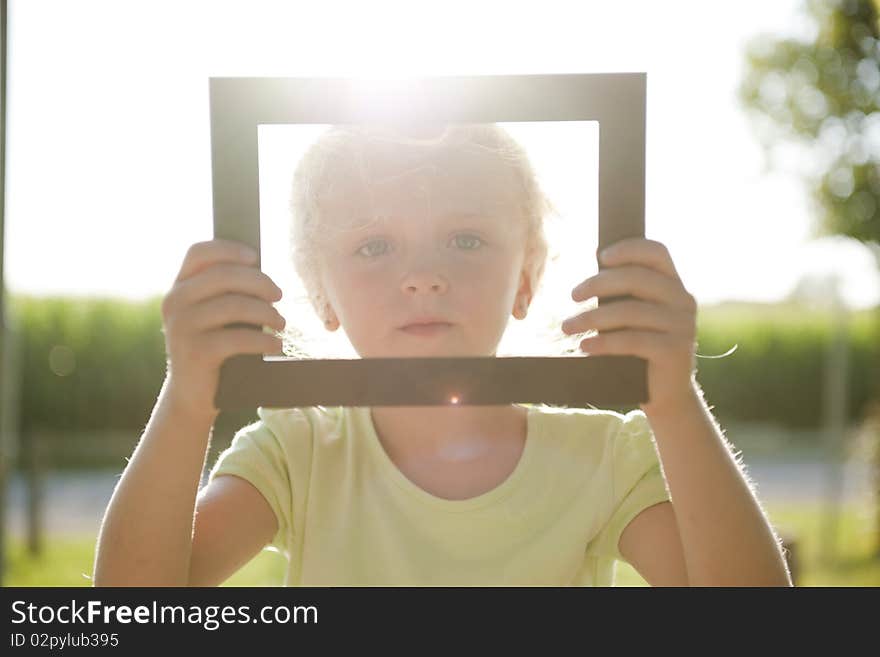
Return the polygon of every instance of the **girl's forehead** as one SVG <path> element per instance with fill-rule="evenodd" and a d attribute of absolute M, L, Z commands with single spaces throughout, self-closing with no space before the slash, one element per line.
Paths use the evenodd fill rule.
<path fill-rule="evenodd" d="M 458 147 L 408 148 L 396 144 L 382 148 L 360 149 L 329 161 L 319 184 L 318 201 L 325 219 L 352 227 L 379 217 L 417 217 L 438 219 L 453 216 L 508 216 L 521 211 L 524 200 L 524 187 L 517 167 L 499 152 L 477 144 L 456 145 Z"/>

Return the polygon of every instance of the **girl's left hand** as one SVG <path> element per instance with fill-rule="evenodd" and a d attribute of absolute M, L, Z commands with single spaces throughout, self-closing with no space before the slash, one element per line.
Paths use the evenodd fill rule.
<path fill-rule="evenodd" d="M 646 359 L 649 402 L 640 405 L 647 416 L 676 408 L 693 399 L 695 394 L 695 349 L 697 304 L 695 299 L 684 287 L 666 247 L 662 243 L 642 238 L 628 238 L 615 243 L 600 253 L 600 263 L 605 267 L 579 284 L 572 291 L 572 300 L 581 301 L 594 297 L 630 296 L 635 298 L 608 303 L 566 319 L 561 327 L 567 335 L 596 329 L 598 335 L 586 338 L 579 344 L 582 350 L 592 355 L 631 355 Z"/>

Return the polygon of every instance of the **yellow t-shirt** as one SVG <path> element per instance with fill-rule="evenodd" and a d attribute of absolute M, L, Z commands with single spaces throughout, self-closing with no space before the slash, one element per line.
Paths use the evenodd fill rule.
<path fill-rule="evenodd" d="M 643 509 L 670 499 L 651 430 L 643 411 L 635 410 L 624 415 L 611 411 L 524 405 L 528 409 L 527 438 L 519 463 L 504 483 L 485 493 L 467 500 L 448 500 L 434 496 L 411 482 L 389 458 L 377 436 L 369 407 L 309 407 L 285 409 L 258 408 L 259 420 L 238 430 L 229 448 L 220 454 L 208 477 L 236 474 L 260 490 L 277 517 L 278 529 L 269 546 L 283 552 L 289 561 L 285 586 L 612 586 L 615 560 L 622 560 L 617 544 L 624 527 Z"/>

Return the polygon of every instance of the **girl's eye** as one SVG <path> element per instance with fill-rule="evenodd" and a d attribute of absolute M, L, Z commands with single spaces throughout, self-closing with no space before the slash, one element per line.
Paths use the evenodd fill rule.
<path fill-rule="evenodd" d="M 364 244 L 356 253 L 363 256 L 371 258 L 385 254 L 388 250 L 388 244 L 386 240 L 382 239 L 377 239 Z M 464 250 L 477 250 L 484 243 L 482 239 L 476 236 L 468 234 L 459 234 L 454 239 L 457 245 Z M 382 248 L 373 248 L 376 245 Z"/>
<path fill-rule="evenodd" d="M 483 241 L 482 239 L 473 235 L 463 234 L 455 237 L 456 242 L 460 247 L 462 243 L 467 244 L 472 244 L 476 243 L 476 246 L 469 247 L 469 246 L 462 247 L 466 250 L 476 250 Z"/>
<path fill-rule="evenodd" d="M 381 255 L 388 249 L 386 248 L 379 250 L 371 249 L 367 248 L 377 244 L 381 245 L 385 245 L 387 247 L 387 241 L 379 239 L 371 241 L 365 244 L 359 249 L 358 249 L 357 253 L 368 257 L 372 257 L 377 255 Z M 363 252 L 366 248 L 367 252 Z"/>

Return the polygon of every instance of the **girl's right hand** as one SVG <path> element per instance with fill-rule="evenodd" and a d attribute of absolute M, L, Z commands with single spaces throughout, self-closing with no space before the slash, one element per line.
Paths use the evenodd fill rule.
<path fill-rule="evenodd" d="M 256 268 L 257 253 L 244 244 L 234 241 L 215 239 L 191 245 L 172 288 L 164 297 L 161 307 L 168 362 L 165 391 L 173 405 L 194 417 L 215 419 L 219 412 L 214 403 L 222 363 L 231 356 L 238 354 L 258 354 L 281 353 L 282 339 L 255 328 L 226 328 L 229 323 L 243 323 L 269 327 L 281 331 L 286 322 L 271 304 L 281 299 L 282 292 L 267 275 Z"/>

